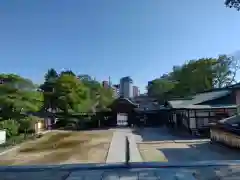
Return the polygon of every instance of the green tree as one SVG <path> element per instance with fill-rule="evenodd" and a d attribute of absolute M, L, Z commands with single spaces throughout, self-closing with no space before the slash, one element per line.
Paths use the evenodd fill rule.
<path fill-rule="evenodd" d="M 166 93 L 170 91 L 174 88 L 175 84 L 174 82 L 168 79 L 166 75 L 164 75 L 158 79 L 156 79 L 150 82 L 149 83 L 147 87 L 148 95 L 152 97 L 156 97 L 159 101 L 162 101 L 167 98 Z"/>
<path fill-rule="evenodd" d="M 58 108 L 67 114 L 70 111 L 75 111 L 78 109 L 78 105 L 82 103 L 83 103 L 83 101 L 87 100 L 88 96 L 88 92 L 83 83 L 80 82 L 77 78 L 77 77 L 67 74 L 62 74 L 56 81 L 54 89 L 55 89 L 53 96 L 54 96 L 56 100 L 56 104 L 57 108 Z"/>
<path fill-rule="evenodd" d="M 10 119 L 8 120 L 4 120 L 0 121 L 0 129 L 5 129 L 6 131 L 6 137 L 9 138 L 13 136 L 14 136 L 18 135 L 19 127 L 20 126 L 18 122 L 16 120 Z"/>
<path fill-rule="evenodd" d="M 188 94 L 192 94 L 203 91 L 211 89 L 213 86 L 214 73 L 213 72 L 212 67 L 216 62 L 216 60 L 211 58 L 205 58 L 197 60 L 192 60 L 186 63 L 180 67 L 178 68 L 174 68 L 172 73 L 171 74 L 171 79 L 175 82 L 174 93 L 175 94 L 181 97 L 185 96 Z"/>
<path fill-rule="evenodd" d="M 237 8 L 235 9 L 240 10 L 240 0 L 225 0 L 225 5 L 230 8 Z"/>
<path fill-rule="evenodd" d="M 40 87 L 41 91 L 43 92 L 44 100 L 44 105 L 43 107 L 45 111 L 49 111 L 51 112 L 55 110 L 56 110 L 56 104 L 55 97 L 53 96 L 55 84 L 59 76 L 55 69 L 52 68 L 48 70 L 48 71 L 45 75 L 45 81 Z"/>
<path fill-rule="evenodd" d="M 24 125 L 23 119 L 27 118 L 29 113 L 30 114 L 33 112 L 39 111 L 43 104 L 43 96 L 41 92 L 37 91 L 37 89 L 33 82 L 28 79 L 26 79 L 17 75 L 11 74 L 0 74 L 0 78 L 1 82 L 0 87 L 0 129 L 6 129 L 7 138 L 18 135 L 20 127 Z"/>
<path fill-rule="evenodd" d="M 11 118 L 16 116 L 20 113 L 28 112 L 37 111 L 41 108 L 43 100 L 42 95 L 42 93 L 37 91 L 34 84 L 29 80 L 16 75 L 8 74 L 2 74 L 1 73 L 0 78 L 2 82 L 0 85 L 0 101 L 1 115 L 4 119 Z"/>
<path fill-rule="evenodd" d="M 114 98 L 113 97 L 113 90 L 110 88 L 106 88 L 101 85 L 101 83 L 100 83 L 94 79 L 91 78 L 91 76 L 84 74 L 86 75 L 79 75 L 78 77 L 81 82 L 89 89 L 91 106 L 91 111 L 98 111 L 105 110 L 110 103 L 113 102 Z"/>
<path fill-rule="evenodd" d="M 220 55 L 217 60 L 213 68 L 215 75 L 214 83 L 215 87 L 221 88 L 222 87 L 230 85 L 236 82 L 235 78 L 236 76 L 236 74 L 239 69 L 239 64 L 238 59 L 235 58 L 230 56 L 224 55 Z"/>
<path fill-rule="evenodd" d="M 212 67 L 216 64 L 216 59 L 212 58 L 204 58 L 196 60 L 191 60 L 187 62 L 181 66 L 174 66 L 172 71 L 166 74 L 161 77 L 150 82 L 147 88 L 149 95 L 155 97 L 161 101 L 171 98 L 176 97 L 184 97 L 188 95 L 207 90 L 213 88 L 213 84 L 215 77 L 214 71 Z"/>

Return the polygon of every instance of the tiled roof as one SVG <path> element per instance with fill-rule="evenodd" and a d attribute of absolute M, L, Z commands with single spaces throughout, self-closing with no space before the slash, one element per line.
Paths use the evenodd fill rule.
<path fill-rule="evenodd" d="M 189 105 L 183 108 L 192 109 L 220 109 L 224 107 L 225 108 L 235 108 L 238 106 L 234 105 Z"/>
<path fill-rule="evenodd" d="M 238 115 L 237 115 L 230 117 L 219 121 L 214 125 L 212 125 L 212 128 L 216 128 L 219 129 L 219 128 L 225 131 L 230 132 L 239 136 L 240 134 L 240 116 Z"/>
<path fill-rule="evenodd" d="M 193 99 L 185 100 L 176 100 L 168 101 L 168 102 L 172 107 L 173 108 L 207 108 L 214 108 L 213 106 L 207 105 L 198 105 L 201 103 L 212 100 L 225 96 L 231 93 L 231 91 L 229 90 L 218 90 L 220 91 L 215 91 L 202 93 L 196 94 L 196 95 L 191 98 Z M 232 106 L 234 105 L 229 105 Z M 220 106 L 219 104 L 218 106 Z M 225 104 L 224 106 L 226 106 Z M 217 108 L 216 106 L 215 108 Z"/>
<path fill-rule="evenodd" d="M 230 117 L 219 121 L 219 124 L 230 124 L 228 125 L 236 124 L 240 123 L 240 116 L 239 115 L 235 115 L 235 116 Z"/>
<path fill-rule="evenodd" d="M 128 98 L 121 98 L 124 100 L 135 106 L 137 106 L 139 105 L 135 103 Z"/>

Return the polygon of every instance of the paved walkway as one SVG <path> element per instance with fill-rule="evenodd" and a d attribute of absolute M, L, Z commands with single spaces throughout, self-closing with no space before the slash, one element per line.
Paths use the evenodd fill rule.
<path fill-rule="evenodd" d="M 126 133 L 121 131 L 116 130 L 113 135 L 109 150 L 107 158 L 106 163 L 123 162 L 125 162 L 125 150 L 126 146 L 125 145 L 125 141 Z"/>
<path fill-rule="evenodd" d="M 138 150 L 135 137 L 132 132 L 131 129 L 115 129 L 112 140 L 110 146 L 107 158 L 106 163 L 125 162 L 125 158 L 126 146 L 125 141 L 127 136 L 129 140 L 130 156 L 130 161 L 133 162 L 141 162 L 142 160 L 141 156 Z"/>
<path fill-rule="evenodd" d="M 128 136 L 130 148 L 130 162 L 142 162 L 142 158 L 140 153 L 138 149 L 138 147 L 136 141 L 136 136 L 134 134 L 130 133 L 129 132 Z"/>

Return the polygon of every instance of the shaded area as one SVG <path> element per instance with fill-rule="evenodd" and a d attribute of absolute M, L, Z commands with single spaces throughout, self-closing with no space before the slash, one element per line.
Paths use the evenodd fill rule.
<path fill-rule="evenodd" d="M 194 137 L 189 134 L 185 132 L 177 132 L 172 131 L 165 127 L 160 127 L 158 128 L 136 128 L 132 131 L 134 135 L 140 136 L 141 141 L 143 142 L 160 141 L 164 141 L 181 140 L 186 140 L 201 139 L 199 138 Z"/>
<path fill-rule="evenodd" d="M 224 147 L 215 144 L 205 143 L 193 143 L 189 144 L 181 143 L 170 143 L 167 145 L 163 144 L 158 146 L 158 148 L 157 149 L 161 152 L 159 153 L 163 153 L 168 160 L 168 162 L 177 162 L 196 161 L 219 160 L 240 160 L 240 152 Z"/>
<path fill-rule="evenodd" d="M 168 162 L 167 158 L 165 156 L 162 152 L 155 148 L 150 144 L 145 144 L 139 143 L 138 146 L 139 151 L 144 162 Z"/>

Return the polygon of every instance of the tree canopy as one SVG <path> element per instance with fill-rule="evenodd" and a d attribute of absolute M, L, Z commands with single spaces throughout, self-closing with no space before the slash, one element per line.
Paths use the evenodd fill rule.
<path fill-rule="evenodd" d="M 171 98 L 178 98 L 187 96 L 187 95 L 205 91 L 214 88 L 219 88 L 230 85 L 236 82 L 235 78 L 237 70 L 239 69 L 238 60 L 232 57 L 224 55 L 221 55 L 216 58 L 203 58 L 195 60 L 191 60 L 187 62 L 180 66 L 174 66 L 171 72 L 163 75 L 159 78 L 157 78 L 149 82 L 147 87 L 148 95 L 157 98 L 161 101 Z"/>
<path fill-rule="evenodd" d="M 94 80 L 88 75 L 78 76 L 70 70 L 63 71 L 59 73 L 51 67 L 46 73 L 44 77 L 44 83 L 37 86 L 30 80 L 15 74 L 0 74 L 0 128 L 7 129 L 7 137 L 15 136 L 20 132 L 29 132 L 33 128 L 32 124 L 38 118 L 33 116 L 33 114 L 40 114 L 44 112 L 61 113 L 61 112 L 66 115 L 83 112 L 94 112 L 105 109 L 113 100 L 113 96 L 112 89 L 106 88 L 103 87 L 100 82 Z M 64 117 L 65 125 L 70 120 Z"/>
<path fill-rule="evenodd" d="M 70 70 L 64 71 L 57 73 L 54 69 L 50 69 L 45 76 L 45 81 L 40 87 L 43 93 L 45 106 L 43 106 L 45 110 L 56 111 L 62 111 L 66 113 L 73 112 L 89 112 L 96 111 L 103 108 L 107 107 L 109 103 L 113 102 L 113 96 L 112 89 L 102 87 L 101 83 L 93 79 L 88 75 L 77 75 Z"/>
<path fill-rule="evenodd" d="M 230 8 L 237 8 L 235 9 L 240 10 L 240 0 L 225 0 L 225 5 Z"/>

